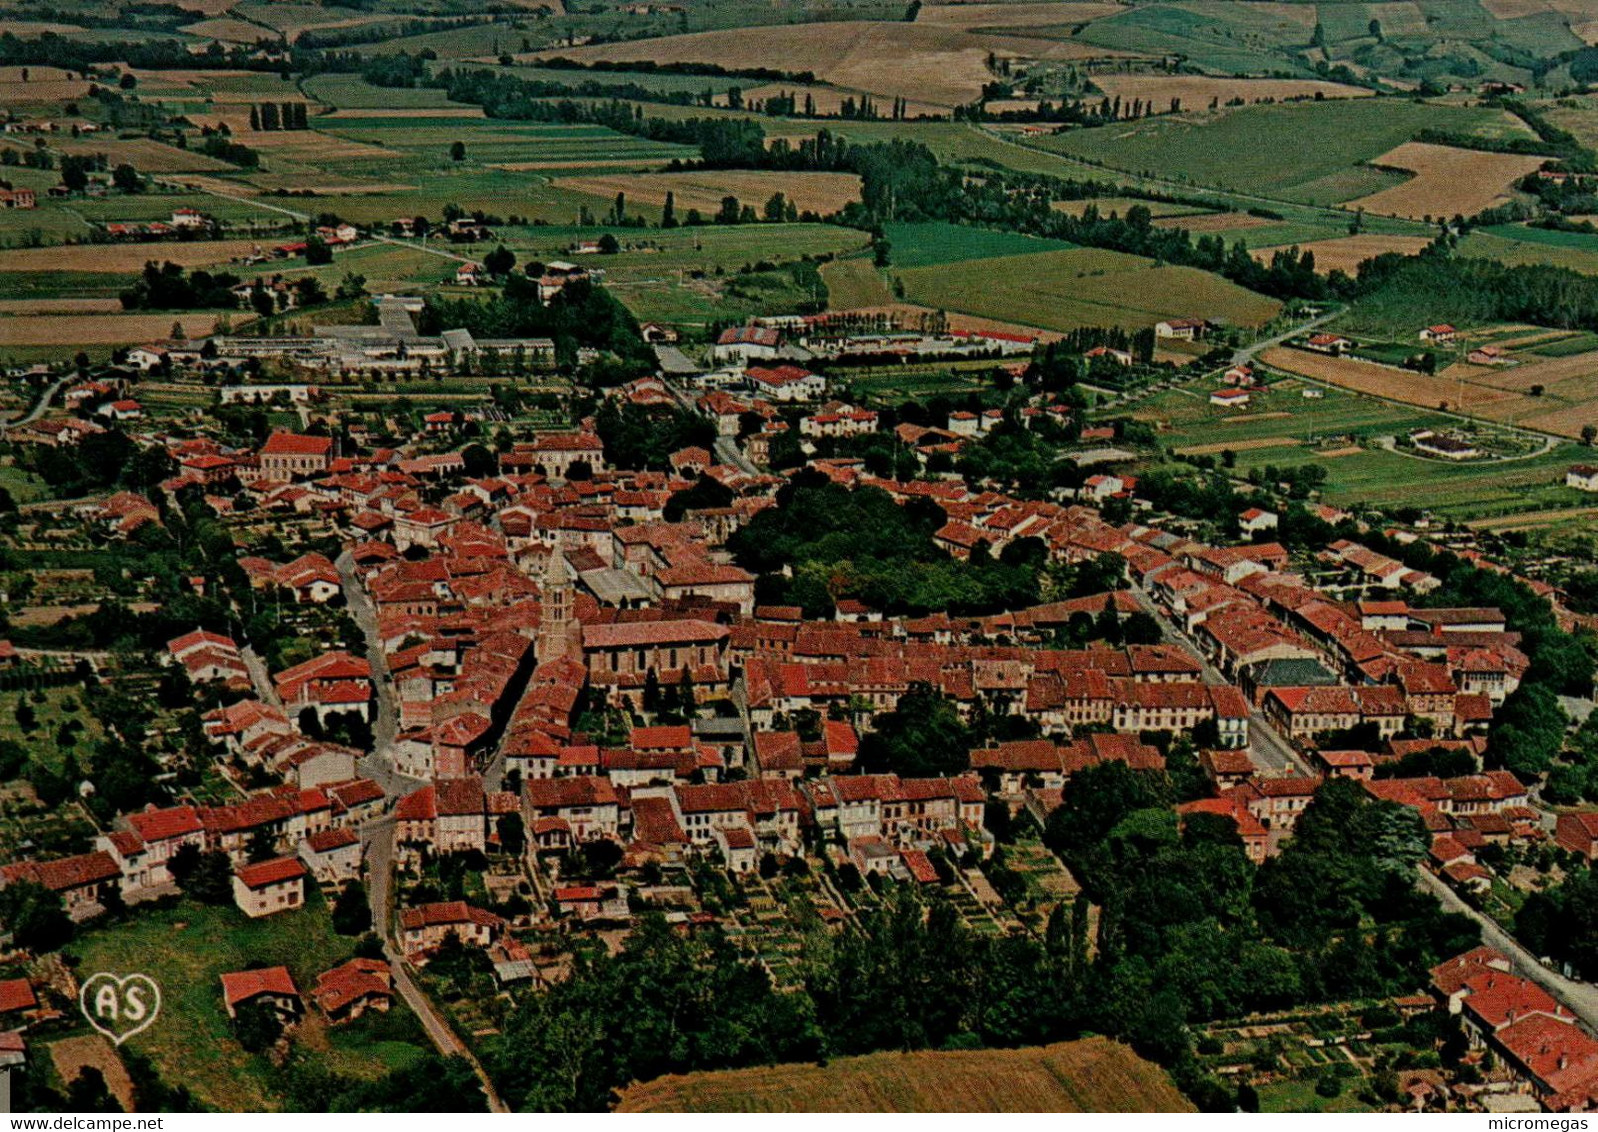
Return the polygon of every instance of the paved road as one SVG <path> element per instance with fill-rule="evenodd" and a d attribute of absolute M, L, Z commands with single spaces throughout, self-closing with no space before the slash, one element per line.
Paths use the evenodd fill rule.
<path fill-rule="evenodd" d="M 421 782 L 397 772 L 394 765 L 394 752 L 399 713 L 378 630 L 375 610 L 356 574 L 351 556 L 346 550 L 335 561 L 349 613 L 362 632 L 366 642 L 366 658 L 371 667 L 376 697 L 376 718 L 373 724 L 373 752 L 359 761 L 359 769 L 363 775 L 377 782 L 390 797 L 401 796 L 421 786 Z"/>
<path fill-rule="evenodd" d="M 76 373 L 69 373 L 49 385 L 42 393 L 32 408 L 23 416 L 10 423 L 12 427 L 29 424 L 38 419 L 48 408 L 51 402 L 59 391 L 76 378 Z"/>
<path fill-rule="evenodd" d="M 264 702 L 278 707 L 282 705 L 264 662 L 251 646 L 246 645 L 241 651 L 241 656 L 247 668 L 258 698 Z"/>
<path fill-rule="evenodd" d="M 384 952 L 392 970 L 395 988 L 420 1021 L 439 1053 L 444 1057 L 457 1056 L 466 1060 L 478 1077 L 491 1111 L 498 1113 L 509 1112 L 484 1068 L 414 979 L 394 938 L 390 890 L 392 881 L 395 822 L 392 815 L 366 822 L 361 832 L 367 855 L 369 903 L 375 925 L 383 942 Z"/>
<path fill-rule="evenodd" d="M 1514 962 L 1516 973 L 1536 983 L 1571 1010 L 1587 1026 L 1598 1031 L 1598 987 L 1568 979 L 1548 969 L 1529 951 L 1489 917 L 1472 908 L 1439 878 L 1425 869 L 1420 868 L 1421 888 L 1435 895 L 1448 910 L 1468 915 L 1481 926 L 1484 941 L 1508 955 Z"/>
<path fill-rule="evenodd" d="M 1250 736 L 1249 751 L 1256 764 L 1267 773 L 1274 775 L 1307 775 L 1311 773 L 1297 753 L 1258 709 L 1251 711 L 1249 731 Z M 1138 602 L 1159 624 L 1164 642 L 1177 645 L 1201 665 L 1203 677 L 1207 683 L 1224 684 L 1232 683 L 1172 621 L 1146 591 L 1134 584 L 1131 591 Z"/>
<path fill-rule="evenodd" d="M 1287 329 L 1271 337 L 1238 349 L 1232 357 L 1231 366 L 1243 365 L 1251 361 L 1257 354 L 1280 345 L 1290 339 L 1307 333 L 1323 325 L 1341 313 L 1341 307 L 1326 312 L 1306 322 Z"/>

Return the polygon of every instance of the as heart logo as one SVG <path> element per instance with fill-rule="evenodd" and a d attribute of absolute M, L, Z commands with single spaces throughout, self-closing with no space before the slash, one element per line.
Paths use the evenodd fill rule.
<path fill-rule="evenodd" d="M 80 1008 L 92 1027 L 106 1036 L 119 1046 L 131 1036 L 149 1027 L 159 1014 L 161 998 L 159 988 L 153 979 L 143 974 L 120 976 L 101 972 L 93 975 L 82 984 L 80 991 Z"/>

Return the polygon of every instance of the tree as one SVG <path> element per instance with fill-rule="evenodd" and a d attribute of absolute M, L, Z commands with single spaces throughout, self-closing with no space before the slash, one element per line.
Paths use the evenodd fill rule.
<path fill-rule="evenodd" d="M 232 875 L 231 864 L 227 854 L 219 851 L 204 851 L 191 843 L 179 848 L 169 861 L 169 870 L 181 890 L 194 899 L 206 904 L 224 905 L 232 902 Z"/>
<path fill-rule="evenodd" d="M 900 699 L 894 711 L 878 714 L 873 721 L 873 730 L 862 739 L 859 752 L 860 766 L 869 772 L 894 772 L 906 777 L 919 777 L 962 773 L 969 768 L 969 751 L 973 741 L 970 731 L 960 718 L 954 703 L 927 685 L 914 684 Z"/>
<path fill-rule="evenodd" d="M 606 255 L 614 255 L 620 251 L 620 244 L 616 237 L 611 233 L 606 232 L 597 241 L 598 253 Z"/>
<path fill-rule="evenodd" d="M 269 102 L 261 105 L 260 110 L 260 128 L 264 131 L 271 131 L 279 129 L 280 125 L 279 110 L 277 104 Z"/>
<path fill-rule="evenodd" d="M 499 837 L 501 848 L 506 854 L 515 857 L 521 856 L 526 844 L 524 824 L 520 814 L 508 813 L 500 816 L 496 823 L 496 831 Z"/>
<path fill-rule="evenodd" d="M 333 926 L 340 935 L 358 936 L 372 929 L 372 919 L 367 890 L 361 880 L 352 880 L 342 891 L 335 902 L 331 915 Z"/>
<path fill-rule="evenodd" d="M 113 186 L 124 193 L 132 194 L 142 192 L 144 182 L 133 165 L 127 163 L 117 164 L 113 171 L 112 178 Z"/>
<path fill-rule="evenodd" d="M 1581 443 L 1589 447 L 1593 446 L 1595 439 L 1598 439 L 1598 427 L 1591 424 L 1587 424 L 1582 427 L 1580 434 Z"/>
<path fill-rule="evenodd" d="M 104 1113 L 121 1113 L 125 1111 L 109 1091 L 102 1072 L 93 1066 L 83 1066 L 68 1087 L 66 1098 L 66 1106 L 73 1112 Z"/>
<path fill-rule="evenodd" d="M 676 228 L 678 224 L 675 214 L 675 204 L 674 193 L 668 189 L 665 198 L 662 211 L 661 228 L 666 229 Z"/>
<path fill-rule="evenodd" d="M 501 244 L 484 256 L 483 261 L 484 268 L 492 275 L 497 277 L 507 275 L 514 267 L 517 261 L 515 254 Z"/>
<path fill-rule="evenodd" d="M 18 880 L 0 890 L 0 923 L 9 929 L 19 947 L 37 953 L 57 950 L 72 938 L 73 926 L 60 895 L 31 880 Z"/>
<path fill-rule="evenodd" d="M 472 478 L 487 478 L 496 475 L 498 471 L 497 457 L 485 445 L 474 443 L 466 446 L 461 453 L 465 476 Z"/>
<path fill-rule="evenodd" d="M 273 1047 L 283 1035 L 284 1026 L 276 1010 L 259 998 L 242 1003 L 237 1007 L 232 1023 L 234 1035 L 244 1049 L 251 1053 L 261 1053 Z"/>
<path fill-rule="evenodd" d="M 466 155 L 466 147 L 462 141 L 457 140 L 452 143 L 449 148 L 449 153 L 450 159 L 454 162 L 460 162 L 464 160 Z"/>
<path fill-rule="evenodd" d="M 320 236 L 312 235 L 305 242 L 304 256 L 308 266 L 319 266 L 331 263 L 333 259 L 333 251 Z"/>

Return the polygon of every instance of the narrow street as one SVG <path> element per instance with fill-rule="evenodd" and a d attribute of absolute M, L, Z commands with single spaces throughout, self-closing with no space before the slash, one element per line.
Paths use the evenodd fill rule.
<path fill-rule="evenodd" d="M 367 857 L 368 895 L 374 924 L 383 943 L 385 957 L 390 964 L 395 988 L 420 1021 L 441 1056 L 457 1056 L 466 1060 L 479 1078 L 490 1110 L 496 1114 L 510 1111 L 498 1095 L 485 1069 L 411 975 L 393 932 L 394 921 L 391 904 L 394 840 L 396 824 L 392 815 L 366 822 L 361 834 Z"/>
<path fill-rule="evenodd" d="M 1249 726 L 1249 753 L 1259 768 L 1270 775 L 1307 775 L 1311 773 L 1298 754 L 1258 709 L 1251 709 Z M 1232 684 L 1170 619 L 1146 591 L 1135 585 L 1130 590 L 1142 608 L 1159 623 L 1164 642 L 1180 647 L 1201 666 L 1203 679 L 1210 684 Z"/>
<path fill-rule="evenodd" d="M 366 641 L 365 657 L 371 667 L 376 701 L 376 717 L 373 723 L 373 751 L 359 761 L 360 773 L 378 783 L 391 798 L 397 798 L 419 787 L 423 783 L 395 771 L 393 758 L 398 725 L 398 710 L 382 647 L 374 608 L 355 574 L 354 563 L 346 550 L 335 561 L 349 613 L 360 629 Z"/>
<path fill-rule="evenodd" d="M 366 881 L 373 926 L 382 940 L 397 991 L 420 1020 L 441 1055 L 463 1057 L 478 1076 L 491 1112 L 508 1112 L 486 1071 L 411 975 L 394 933 L 393 882 L 396 818 L 390 813 L 366 822 L 360 832 L 366 863 Z M 374 750 L 358 762 L 360 773 L 378 783 L 391 801 L 424 784 L 394 770 L 393 755 L 398 719 L 398 710 L 378 631 L 375 611 L 354 571 L 353 561 L 346 550 L 335 562 L 349 611 L 366 640 L 366 657 L 372 669 L 377 715 L 373 724 Z"/>
<path fill-rule="evenodd" d="M 1470 907 L 1443 881 L 1422 867 L 1419 871 L 1422 889 L 1436 896 L 1447 910 L 1468 915 L 1480 925 L 1484 942 L 1508 955 L 1514 963 L 1516 973 L 1534 982 L 1567 1007 L 1590 1028 L 1598 1032 L 1598 987 L 1566 978 L 1547 968 L 1535 956 L 1488 916 Z"/>

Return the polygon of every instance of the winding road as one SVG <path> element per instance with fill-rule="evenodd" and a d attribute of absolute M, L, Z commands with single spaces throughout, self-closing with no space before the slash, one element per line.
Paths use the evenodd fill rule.
<path fill-rule="evenodd" d="M 39 418 L 48 409 L 51 402 L 59 391 L 77 377 L 75 372 L 61 377 L 47 387 L 33 406 L 26 414 L 11 422 L 8 428 L 30 424 Z"/>

